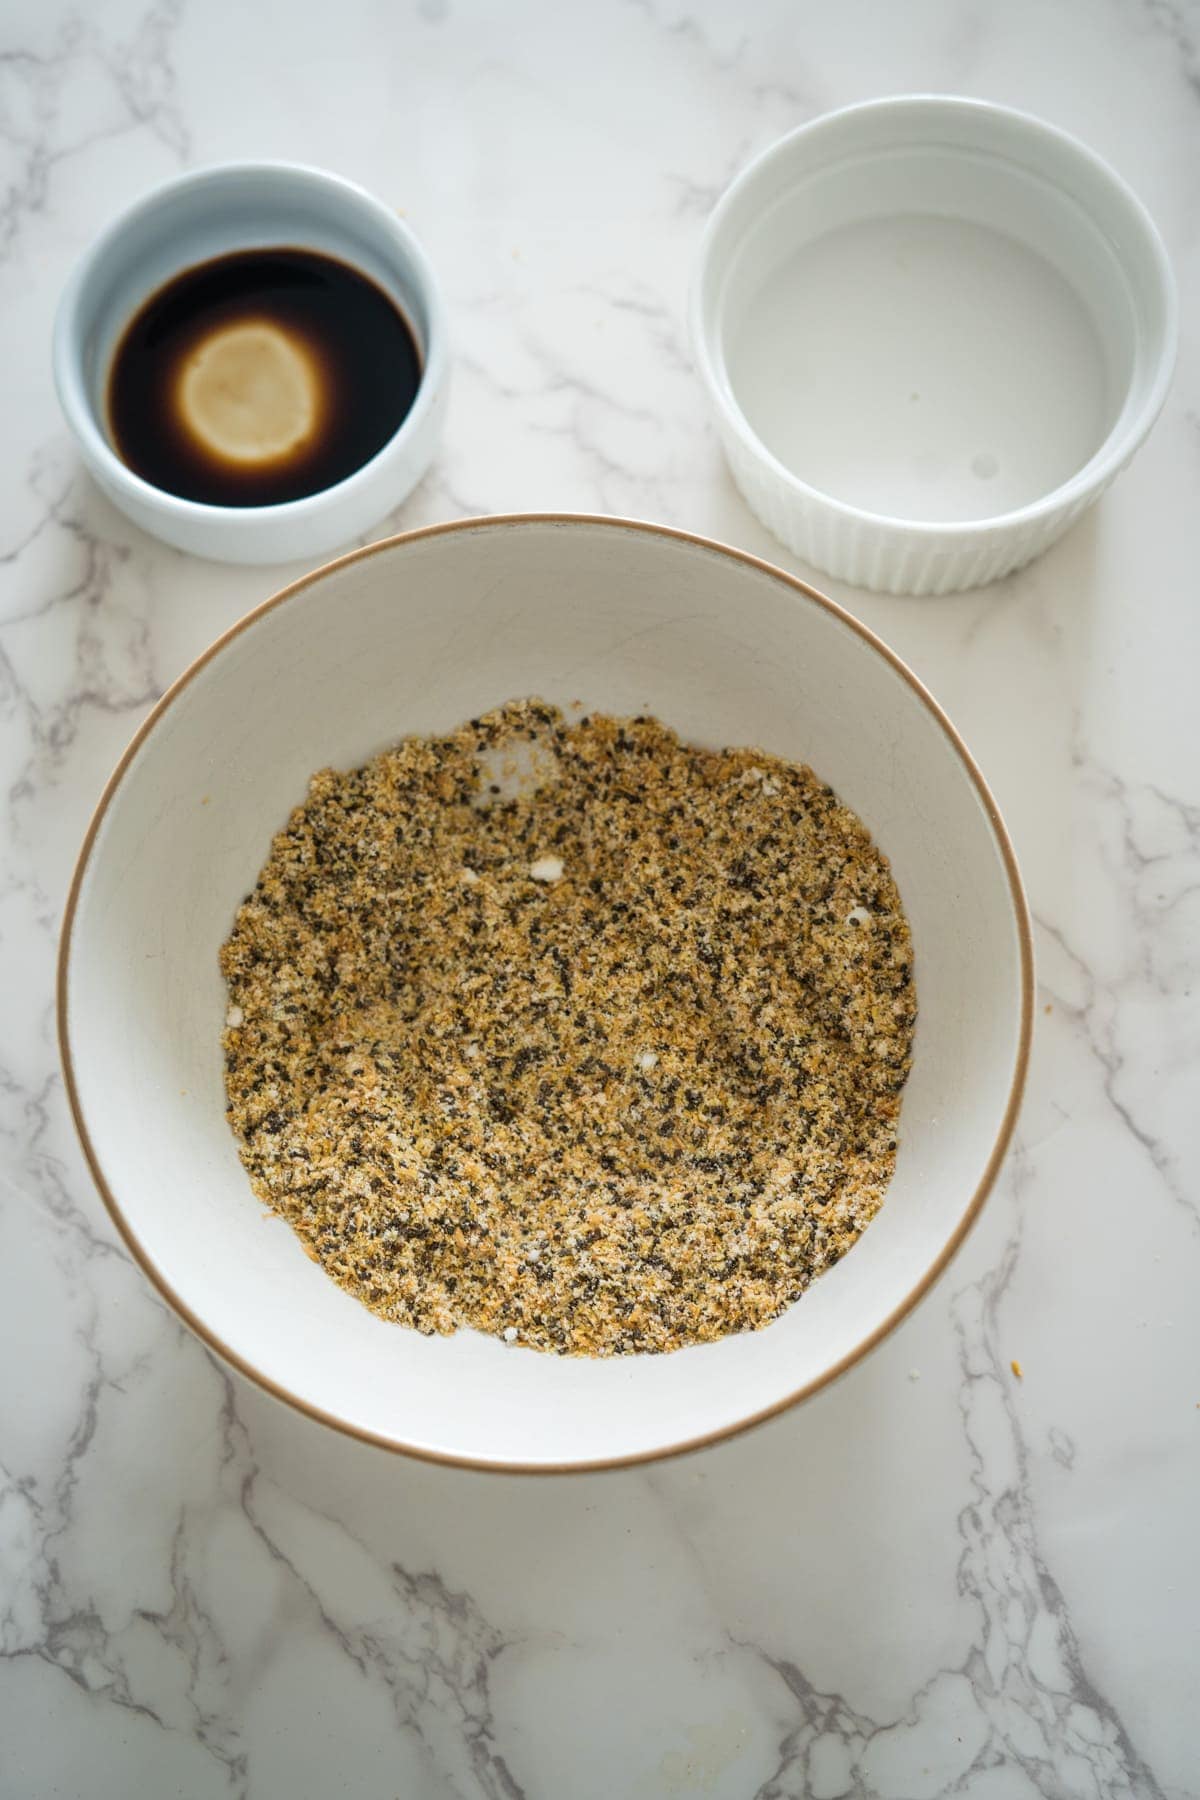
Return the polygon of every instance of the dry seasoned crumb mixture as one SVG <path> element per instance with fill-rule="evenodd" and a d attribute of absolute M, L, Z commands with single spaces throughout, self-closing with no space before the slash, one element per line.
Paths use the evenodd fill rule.
<path fill-rule="evenodd" d="M 538 1349 L 593 1355 L 667 1350 L 768 1323 L 844 1253 L 877 1211 L 894 1166 L 898 1115 L 915 1020 L 911 941 L 893 877 L 862 824 L 811 771 L 745 748 L 712 753 L 683 743 L 657 720 L 586 716 L 568 724 L 557 709 L 532 700 L 511 703 L 439 739 L 407 739 L 356 771 L 318 773 L 274 846 L 220 956 L 230 995 L 224 1044 L 228 1113 L 255 1190 L 337 1282 L 379 1314 L 432 1334 L 468 1325 Z"/>

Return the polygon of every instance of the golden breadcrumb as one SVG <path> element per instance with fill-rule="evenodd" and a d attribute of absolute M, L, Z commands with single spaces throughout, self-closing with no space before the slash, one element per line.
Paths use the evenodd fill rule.
<path fill-rule="evenodd" d="M 767 1324 L 846 1251 L 878 1209 L 894 1167 L 898 1115 L 916 1021 L 910 935 L 888 864 L 859 821 L 811 771 L 749 749 L 710 751 L 685 744 L 657 720 L 589 716 L 568 725 L 557 708 L 531 700 L 510 703 L 440 739 L 409 738 L 353 772 L 321 771 L 279 836 L 220 956 L 230 996 L 224 1045 L 228 1114 L 254 1189 L 337 1282 L 377 1313 L 431 1334 L 467 1325 L 537 1349 L 592 1355 L 669 1350 Z"/>

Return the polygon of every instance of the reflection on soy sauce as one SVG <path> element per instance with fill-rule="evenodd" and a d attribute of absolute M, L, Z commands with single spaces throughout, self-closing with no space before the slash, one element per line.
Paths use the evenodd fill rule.
<path fill-rule="evenodd" d="M 157 487 L 186 499 L 228 506 L 257 506 L 298 499 L 331 486 L 363 466 L 394 435 L 416 398 L 423 370 L 414 334 L 394 301 L 366 275 L 333 257 L 299 247 L 233 252 L 184 271 L 150 297 L 125 330 L 111 364 L 107 400 L 109 427 L 116 451 L 132 470 Z"/>

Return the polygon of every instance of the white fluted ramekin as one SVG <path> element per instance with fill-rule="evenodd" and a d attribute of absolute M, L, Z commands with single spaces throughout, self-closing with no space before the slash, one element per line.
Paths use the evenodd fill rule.
<path fill-rule="evenodd" d="M 1145 207 L 1107 164 L 1068 135 L 1018 112 L 971 100 L 916 95 L 871 102 L 822 117 L 778 142 L 745 169 L 720 200 L 705 230 L 691 298 L 691 341 L 733 475 L 751 509 L 788 548 L 819 569 L 865 588 L 912 594 L 942 594 L 999 579 L 1043 552 L 1098 498 L 1144 440 L 1164 401 L 1177 349 L 1177 301 L 1167 253 Z"/>
<path fill-rule="evenodd" d="M 368 531 L 406 496 L 426 472 L 436 449 L 447 400 L 448 364 L 444 307 L 432 268 L 414 236 L 392 210 L 359 186 L 325 171 L 289 162 L 223 164 L 185 174 L 162 184 L 116 219 L 86 252 L 63 293 L 55 324 L 53 358 L 59 400 L 91 475 L 113 503 L 140 527 L 192 555 L 242 564 L 317 559 Z M 423 373 L 414 403 L 388 442 L 358 470 L 327 488 L 295 500 L 262 506 L 222 506 L 188 500 L 152 485 L 124 464 L 113 446 L 106 422 L 105 391 L 112 356 L 124 327 L 150 295 L 181 270 L 227 252 L 272 245 L 301 246 L 341 258 L 375 280 L 402 310 L 418 341 Z"/>

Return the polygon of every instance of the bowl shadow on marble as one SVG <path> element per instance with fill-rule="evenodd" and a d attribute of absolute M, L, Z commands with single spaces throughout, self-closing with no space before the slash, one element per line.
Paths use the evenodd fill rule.
<path fill-rule="evenodd" d="M 535 515 L 442 526 L 370 546 L 300 581 L 242 621 L 182 678 L 140 732 L 109 785 L 84 848 L 69 901 L 60 968 L 60 1022 L 69 1092 L 91 1167 L 127 1242 L 151 1279 L 211 1348 L 279 1397 L 364 1439 L 436 1459 L 500 1469 L 563 1470 L 636 1462 L 718 1439 L 815 1391 L 851 1364 L 909 1310 L 953 1253 L 981 1206 L 1008 1143 L 1024 1077 L 1033 1007 L 1028 918 L 1010 845 L 987 789 L 952 728 L 906 669 L 846 613 L 768 564 L 681 533 L 609 519 Z M 216 955 L 271 840 L 317 767 L 354 765 L 403 733 L 446 729 L 507 698 L 531 693 L 619 713 L 654 712 L 697 742 L 750 745 L 812 764 L 864 819 L 892 861 L 914 932 L 920 1017 L 895 1179 L 882 1213 L 849 1256 L 769 1329 L 671 1355 L 591 1361 L 542 1357 L 469 1332 L 433 1340 L 385 1324 L 332 1284 L 252 1198 L 224 1117 L 219 1043 L 225 1000 Z"/>

